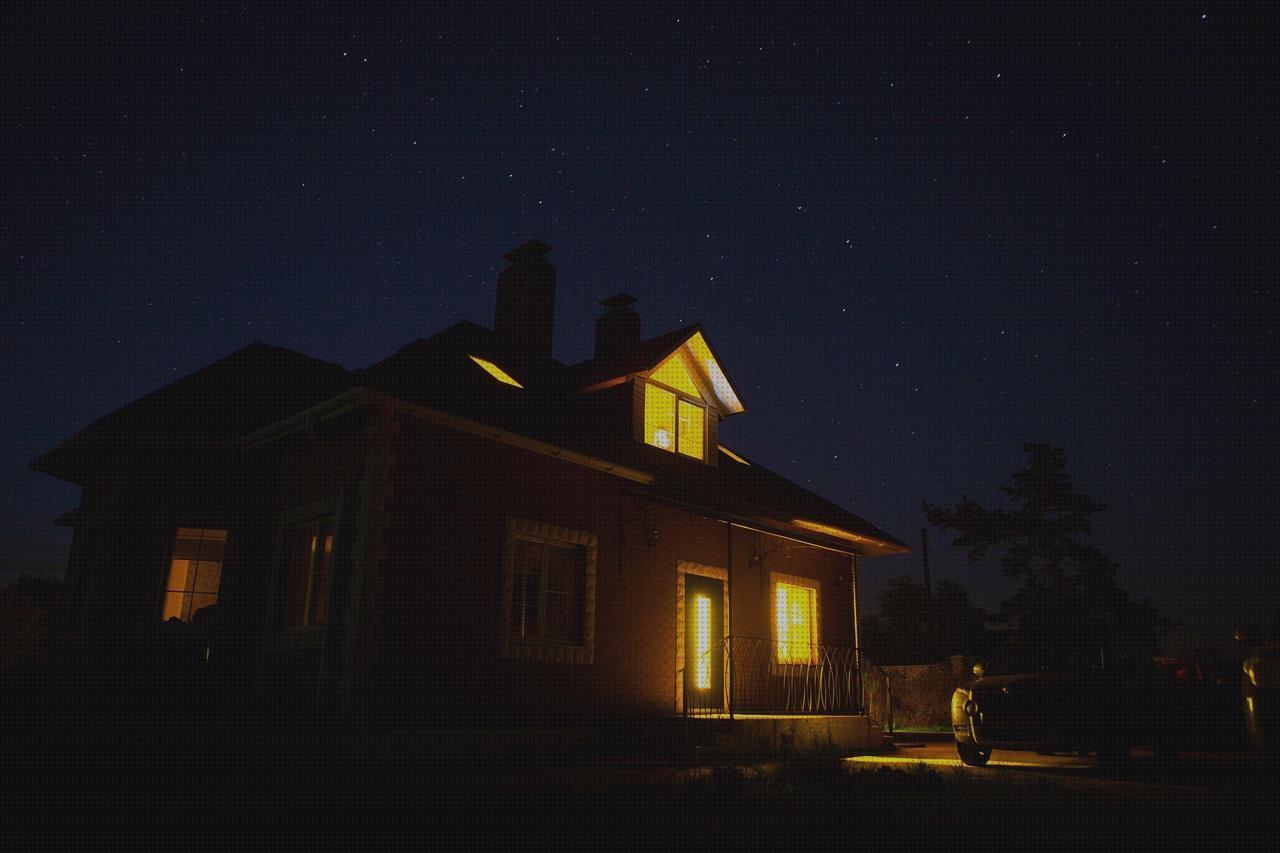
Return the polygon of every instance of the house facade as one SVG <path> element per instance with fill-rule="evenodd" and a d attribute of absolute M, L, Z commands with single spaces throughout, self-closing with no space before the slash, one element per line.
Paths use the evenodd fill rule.
<path fill-rule="evenodd" d="M 908 550 L 898 539 L 719 443 L 720 423 L 746 407 L 704 330 L 695 325 L 643 341 L 631 296 L 613 296 L 597 323 L 594 358 L 569 366 L 551 358 L 556 275 L 544 244 L 530 242 L 512 251 L 499 278 L 494 330 L 463 322 L 365 369 L 351 371 L 286 350 L 255 343 L 107 416 L 36 460 L 33 467 L 83 487 L 80 506 L 58 520 L 75 528 L 56 655 L 67 670 L 115 671 L 122 661 L 142 669 L 156 626 L 186 626 L 248 701 L 273 709 L 323 708 L 383 715 L 397 723 L 566 720 L 589 716 L 863 715 L 865 708 L 857 635 L 859 560 Z"/>

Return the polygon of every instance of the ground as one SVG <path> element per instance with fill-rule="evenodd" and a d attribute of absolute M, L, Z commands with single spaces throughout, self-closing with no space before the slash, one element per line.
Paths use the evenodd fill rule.
<path fill-rule="evenodd" d="M 712 762 L 692 765 L 645 756 L 574 754 L 571 759 L 551 748 L 519 748 L 474 736 L 445 738 L 439 733 L 384 733 L 376 737 L 339 737 L 323 732 L 266 733 L 260 738 L 211 739 L 168 727 L 164 738 L 92 736 L 51 749 L 48 744 L 8 742 L 9 818 L 54 844 L 126 842 L 176 844 L 179 840 L 235 846 L 348 842 L 389 847 L 443 844 L 449 849 L 503 847 L 745 849 L 832 847 L 1006 846 L 1084 849 L 1218 847 L 1263 847 L 1277 829 L 1271 770 L 1243 754 L 1183 755 L 1168 765 L 1136 752 L 1128 767 L 1103 773 L 1088 759 L 998 752 L 988 769 L 960 768 L 948 743 L 903 746 L 887 756 L 797 755 L 762 763 Z M 55 804 L 57 820 L 34 820 Z"/>

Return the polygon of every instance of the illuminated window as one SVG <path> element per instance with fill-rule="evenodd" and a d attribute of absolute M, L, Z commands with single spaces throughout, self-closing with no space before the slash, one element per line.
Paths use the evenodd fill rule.
<path fill-rule="evenodd" d="M 327 599 L 333 559 L 334 539 L 334 526 L 331 521 L 316 521 L 286 530 L 286 559 L 279 620 L 280 627 L 298 627 L 323 625 L 327 614 Z"/>
<path fill-rule="evenodd" d="M 504 609 L 503 656 L 590 663 L 594 639 L 593 621 L 596 550 L 596 536 L 537 523 L 510 519 L 504 553 Z"/>
<path fill-rule="evenodd" d="M 678 451 L 682 454 L 696 458 L 701 459 L 703 455 L 703 437 L 705 413 L 704 408 L 681 399 L 678 404 L 678 427 L 677 431 L 678 445 Z"/>
<path fill-rule="evenodd" d="M 644 428 L 645 442 L 650 445 L 698 459 L 704 458 L 704 443 L 706 408 L 699 402 L 690 401 L 652 383 L 645 383 L 645 411 Z"/>
<path fill-rule="evenodd" d="M 695 673 L 695 686 L 700 690 L 705 690 L 711 688 L 711 678 L 710 673 L 711 657 L 710 653 L 711 645 L 711 599 L 705 595 L 696 595 L 695 600 L 695 652 L 696 656 Z"/>
<path fill-rule="evenodd" d="M 778 664 L 804 664 L 816 662 L 818 638 L 817 605 L 817 590 L 813 582 L 798 578 L 779 579 L 775 576 L 774 585 L 774 626 L 776 659 Z"/>
<path fill-rule="evenodd" d="M 481 367 L 493 377 L 503 383 L 519 388 L 523 388 L 523 385 L 506 372 L 491 361 L 472 355 L 468 357 Z"/>
<path fill-rule="evenodd" d="M 667 450 L 675 450 L 676 428 L 676 395 L 646 382 L 645 395 L 645 440 L 647 444 Z"/>
<path fill-rule="evenodd" d="M 227 534 L 227 530 L 200 528 L 178 528 L 173 545 L 162 610 L 162 619 L 176 618 L 188 622 L 196 612 L 217 602 Z"/>

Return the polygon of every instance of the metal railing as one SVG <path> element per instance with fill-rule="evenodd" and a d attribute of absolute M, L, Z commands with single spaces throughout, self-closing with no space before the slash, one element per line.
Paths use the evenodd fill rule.
<path fill-rule="evenodd" d="M 860 675 L 857 650 L 850 646 L 780 644 L 765 638 L 728 636 L 712 646 L 703 657 L 687 662 L 681 674 L 683 689 L 683 715 L 698 717 L 729 717 L 735 714 L 859 714 L 862 708 Z M 705 685 L 701 689 L 686 673 L 696 673 Z"/>

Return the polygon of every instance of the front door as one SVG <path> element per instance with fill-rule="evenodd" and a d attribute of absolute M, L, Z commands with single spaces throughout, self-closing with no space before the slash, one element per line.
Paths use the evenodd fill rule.
<path fill-rule="evenodd" d="M 685 662 L 684 689 L 686 706 L 691 709 L 712 710 L 723 708 L 724 702 L 724 583 L 720 580 L 693 574 L 685 574 Z"/>

